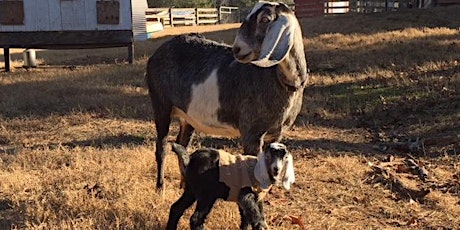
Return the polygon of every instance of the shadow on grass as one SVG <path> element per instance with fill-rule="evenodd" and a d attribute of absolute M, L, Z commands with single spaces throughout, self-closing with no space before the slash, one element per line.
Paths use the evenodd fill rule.
<path fill-rule="evenodd" d="M 115 136 L 107 136 L 99 138 L 84 140 L 73 141 L 61 143 L 50 143 L 46 145 L 41 145 L 29 146 L 28 148 L 36 150 L 38 149 L 51 148 L 51 149 L 63 147 L 66 148 L 75 148 L 90 147 L 98 149 L 107 148 L 120 148 L 126 146 L 138 146 L 145 145 L 147 138 L 142 137 L 133 135 L 122 134 Z"/>
<path fill-rule="evenodd" d="M 11 84 L 4 84 L 0 85 L 0 114 L 4 117 L 8 118 L 23 117 L 47 117 L 53 115 L 65 115 L 79 113 L 91 113 L 100 114 L 99 117 L 118 117 L 142 119 L 150 119 L 152 115 L 150 103 L 145 87 L 143 66 L 137 65 L 106 65 L 95 67 L 83 68 L 72 71 L 70 70 L 62 70 L 51 73 L 54 77 L 45 77 L 38 80 L 28 80 L 27 78 L 41 75 L 45 76 L 49 73 L 45 71 L 17 72 L 11 73 L 10 78 L 15 78 L 24 79 Z"/>
<path fill-rule="evenodd" d="M 286 138 L 282 141 L 294 150 L 300 150 L 301 153 L 303 149 L 307 149 L 316 152 L 316 151 L 332 153 L 333 154 L 342 155 L 347 154 L 367 156 L 375 156 L 381 154 L 381 151 L 378 151 L 373 144 L 369 143 L 352 143 L 335 139 L 328 139 L 324 138 L 312 140 L 306 140 Z M 307 156 L 302 154 L 301 156 Z"/>
<path fill-rule="evenodd" d="M 79 147 L 89 147 L 89 146 L 97 148 L 107 148 L 105 147 L 114 148 L 120 148 L 124 146 L 135 146 L 144 145 L 146 140 L 146 138 L 133 135 L 121 134 L 117 136 L 108 136 L 101 138 L 93 139 L 91 140 L 75 141 L 63 143 L 61 145 L 72 148 Z"/>
<path fill-rule="evenodd" d="M 330 73 L 335 74 L 344 74 L 365 73 L 377 69 L 391 71 L 409 72 L 418 67 L 427 63 L 437 63 L 460 59 L 460 46 L 457 45 L 460 40 L 460 33 L 454 34 L 436 35 L 417 37 L 411 39 L 403 38 L 394 38 L 388 35 L 381 41 L 370 44 L 365 44 L 364 40 L 362 45 L 349 43 L 350 47 L 310 49 L 307 43 L 306 51 L 310 72 L 324 74 Z M 361 39 L 372 39 L 372 34 L 367 37 L 365 36 Z"/>
<path fill-rule="evenodd" d="M 408 28 L 416 28 L 427 27 L 434 28 L 439 27 L 456 28 L 460 27 L 460 21 L 456 18 L 460 10 L 460 6 L 450 6 L 448 7 L 435 7 L 428 9 L 401 9 L 397 11 L 374 13 L 354 13 L 330 15 L 326 17 L 308 18 L 301 19 L 302 29 L 304 33 L 307 37 L 313 37 L 319 34 L 328 33 L 357 34 L 371 34 L 384 31 L 396 30 L 400 30 Z"/>
<path fill-rule="evenodd" d="M 456 66 L 439 70 L 409 73 L 408 76 L 387 78 L 387 77 L 368 78 L 364 80 L 326 85 L 313 85 L 306 88 L 304 99 L 304 109 L 296 121 L 298 125 L 305 123 L 343 128 L 366 127 L 396 125 L 412 125 L 417 123 L 433 121 L 440 117 L 450 117 L 455 116 L 455 112 L 459 110 L 460 104 L 460 94 L 456 91 L 460 86 L 460 66 Z M 328 114 L 335 114 L 340 116 L 328 116 Z M 321 110 L 327 114 L 320 114 Z"/>
<path fill-rule="evenodd" d="M 24 226 L 23 226 L 26 218 L 25 213 L 25 208 L 20 206 L 16 208 L 14 204 L 10 199 L 6 199 L 0 198 L 0 229 L 12 229 L 15 225 L 17 228 L 26 227 Z"/>

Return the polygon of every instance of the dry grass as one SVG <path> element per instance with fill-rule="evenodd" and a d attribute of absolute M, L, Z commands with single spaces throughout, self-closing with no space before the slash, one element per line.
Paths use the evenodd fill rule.
<path fill-rule="evenodd" d="M 294 127 L 286 133 L 285 141 L 294 154 L 297 180 L 290 192 L 272 191 L 266 202 L 266 216 L 273 229 L 301 229 L 300 223 L 307 229 L 460 229 L 460 143 L 460 36 L 458 16 L 459 7 L 364 15 L 349 15 L 303 20 L 311 80 L 305 95 L 304 107 Z M 162 38 L 136 44 L 136 61 L 132 66 L 125 63 L 125 48 L 69 51 L 38 51 L 41 68 L 26 70 L 19 68 L 8 74 L 0 73 L 0 229 L 164 229 L 170 205 L 180 196 L 178 167 L 172 154 L 167 155 L 165 196 L 154 190 L 156 168 L 153 154 L 155 137 L 151 108 L 143 78 L 147 57 L 166 39 L 177 31 L 167 30 Z M 425 184 L 432 190 L 424 199 L 403 199 L 388 186 L 368 180 L 374 175 L 368 162 L 378 163 L 390 155 L 404 157 L 411 155 L 425 166 L 431 176 Z M 238 208 L 232 203 L 218 202 L 207 221 L 207 229 L 236 229 L 239 223 Z M 213 146 L 236 152 L 242 151 L 238 141 L 211 138 L 196 134 L 192 148 Z M 205 36 L 231 44 L 236 29 L 218 27 L 192 28 L 192 32 L 205 32 L 218 28 L 226 31 L 207 32 Z M 424 141 L 421 149 L 407 149 L 405 143 L 416 138 Z M 192 209 L 181 220 L 181 229 L 186 229 Z M 16 67 L 20 67 L 20 53 L 13 54 Z M 171 130 L 170 141 L 178 131 L 175 125 Z M 292 222 L 294 216 L 302 221 Z"/>

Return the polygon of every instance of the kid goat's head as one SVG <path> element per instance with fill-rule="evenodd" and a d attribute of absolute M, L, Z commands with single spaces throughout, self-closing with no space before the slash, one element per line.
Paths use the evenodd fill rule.
<path fill-rule="evenodd" d="M 269 144 L 264 152 L 259 153 L 258 157 L 258 161 L 255 167 L 254 173 L 256 179 L 260 184 L 261 189 L 267 189 L 273 184 L 277 185 L 282 184 L 284 189 L 289 190 L 291 185 L 295 182 L 295 177 L 293 163 L 293 157 L 288 151 L 285 145 L 277 142 Z"/>
<path fill-rule="evenodd" d="M 300 33 L 300 28 L 297 20 L 292 10 L 288 6 L 283 3 L 265 2 L 259 2 L 254 7 L 242 24 L 236 36 L 233 46 L 233 53 L 236 60 L 242 63 L 252 63 L 261 67 L 268 67 L 276 65 L 284 59 L 294 44 L 296 33 Z"/>

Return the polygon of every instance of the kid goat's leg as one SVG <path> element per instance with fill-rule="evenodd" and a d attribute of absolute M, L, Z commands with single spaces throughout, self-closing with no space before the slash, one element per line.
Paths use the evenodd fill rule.
<path fill-rule="evenodd" d="M 265 217 L 263 207 L 263 201 L 259 200 L 258 196 L 256 199 L 257 199 L 256 201 L 259 208 L 259 211 L 261 219 L 256 224 L 256 226 L 253 226 L 253 229 L 269 229 L 269 228 L 265 220 Z"/>
<path fill-rule="evenodd" d="M 191 230 L 200 230 L 204 229 L 204 223 L 206 219 L 207 216 L 211 210 L 217 198 L 199 197 L 201 198 L 197 199 L 197 203 L 196 208 L 194 213 L 191 217 L 190 220 L 190 224 Z"/>
<path fill-rule="evenodd" d="M 244 215 L 244 211 L 239 205 L 238 209 L 239 208 L 240 217 L 241 219 L 240 230 L 248 230 L 249 228 L 250 223 L 248 221 L 246 217 L 246 215 Z"/>
<path fill-rule="evenodd" d="M 183 194 L 171 207 L 170 211 L 167 225 L 166 229 L 169 230 L 176 230 L 178 222 L 181 217 L 186 209 L 188 208 L 194 203 L 196 199 L 194 195 L 190 192 L 187 191 L 189 190 L 185 190 Z"/>
<path fill-rule="evenodd" d="M 258 202 L 258 196 L 250 190 L 252 188 L 243 188 L 238 199 L 238 204 L 240 212 L 241 219 L 248 223 L 252 225 L 253 229 L 269 229 L 265 222 L 263 210 L 262 202 Z M 241 229 L 245 229 L 243 225 L 243 221 L 242 224 Z"/>

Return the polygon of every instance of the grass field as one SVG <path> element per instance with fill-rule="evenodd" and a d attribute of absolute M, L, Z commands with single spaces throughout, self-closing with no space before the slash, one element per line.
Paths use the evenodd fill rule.
<path fill-rule="evenodd" d="M 460 229 L 460 20 L 460 6 L 362 15 L 346 15 L 301 20 L 311 79 L 305 92 L 303 109 L 293 128 L 285 134 L 285 142 L 294 155 L 297 181 L 288 193 L 274 188 L 265 201 L 266 218 L 272 229 Z M 0 229 L 164 229 L 170 206 L 180 195 L 178 166 L 174 155 L 168 153 L 165 173 L 166 185 L 164 197 L 155 190 L 155 167 L 154 151 L 155 135 L 150 102 L 144 82 L 144 73 L 148 56 L 171 35 L 184 32 L 204 32 L 206 37 L 231 44 L 238 25 L 171 29 L 156 35 L 155 39 L 135 44 L 136 59 L 133 65 L 126 64 L 126 50 L 121 48 L 59 51 L 37 50 L 40 68 L 27 70 L 21 68 L 20 52 L 13 52 L 15 70 L 10 73 L 0 73 Z M 207 220 L 207 229 L 237 229 L 239 224 L 238 209 L 234 203 L 218 202 Z M 213 146 L 237 153 L 243 152 L 239 141 L 207 137 L 196 133 L 190 150 L 205 146 Z M 180 229 L 187 229 L 192 209 L 181 218 Z M 173 125 L 169 140 L 174 140 L 178 127 Z"/>

